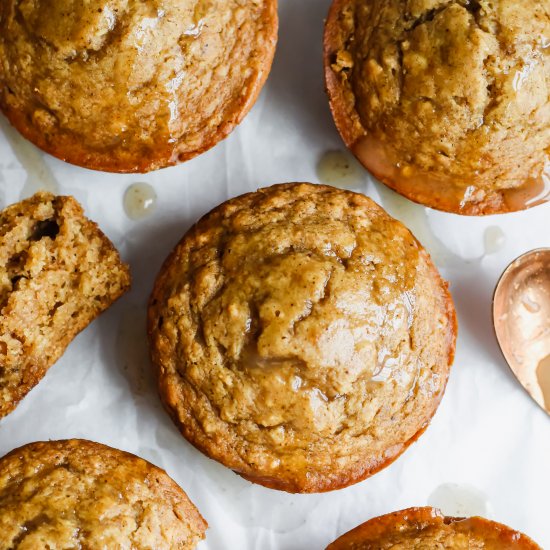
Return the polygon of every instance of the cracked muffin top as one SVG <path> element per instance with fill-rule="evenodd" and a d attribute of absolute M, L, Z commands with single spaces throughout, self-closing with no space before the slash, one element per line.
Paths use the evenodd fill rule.
<path fill-rule="evenodd" d="M 184 237 L 162 267 L 150 300 L 148 327 L 153 360 L 158 370 L 160 392 L 165 405 L 186 438 L 200 450 L 254 482 L 291 492 L 319 492 L 340 488 L 364 479 L 393 461 L 423 432 L 442 398 L 454 352 L 456 327 L 453 305 L 445 285 L 424 250 L 404 226 L 363 195 L 324 186 L 308 184 L 284 184 L 264 189 L 227 201 L 200 220 Z"/>
<path fill-rule="evenodd" d="M 550 56 L 550 0 L 334 0 L 325 29 L 325 76 L 335 122 L 346 144 L 366 167 L 380 180 L 410 199 L 441 210 L 472 215 L 510 212 L 539 204 L 550 198 Z"/>
<path fill-rule="evenodd" d="M 412 508 L 378 517 L 368 521 L 347 533 L 328 546 L 326 550 L 440 550 L 444 549 L 463 550 L 543 550 L 528 537 L 504 525 L 480 517 L 464 518 L 445 517 L 438 510 L 428 507 L 423 508 Z"/>
<path fill-rule="evenodd" d="M 149 171 L 186 160 L 212 147 L 238 124 L 253 104 L 269 72 L 275 48 L 277 28 L 277 0 L 91 0 L 84 3 L 71 0 L 5 0 L 0 5 L 0 108 L 22 134 L 44 150 L 66 161 L 94 169 L 117 172 Z"/>
<path fill-rule="evenodd" d="M 69 548 L 170 549 L 192 550 L 203 537 L 207 524 L 183 491 L 164 471 L 136 456 L 93 442 L 82 440 L 68 440 L 32 443 L 17 449 L 0 459 L 0 548 L 59 550 Z"/>

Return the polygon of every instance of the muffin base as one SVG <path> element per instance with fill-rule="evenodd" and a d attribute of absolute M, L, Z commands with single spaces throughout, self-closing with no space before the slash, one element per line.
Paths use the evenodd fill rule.
<path fill-rule="evenodd" d="M 2 548 L 17 547 L 19 542 L 26 548 L 71 548 L 75 547 L 96 548 L 176 548 L 191 550 L 203 538 L 208 525 L 181 487 L 161 469 L 135 455 L 88 440 L 72 439 L 31 443 L 15 449 L 0 459 L 0 544 Z"/>
<path fill-rule="evenodd" d="M 340 550 L 366 548 L 376 548 L 372 544 L 383 541 L 383 537 L 388 537 L 407 530 L 416 531 L 427 528 L 460 523 L 481 535 L 486 534 L 494 544 L 498 543 L 500 548 L 523 550 L 542 550 L 539 546 L 527 536 L 499 523 L 479 517 L 461 518 L 443 516 L 439 510 L 429 507 L 420 507 L 407 509 L 374 518 L 362 524 L 343 535 L 328 546 L 326 550 Z"/>
<path fill-rule="evenodd" d="M 333 0 L 325 25 L 324 40 L 324 63 L 325 85 L 329 100 L 330 108 L 337 128 L 346 146 L 366 169 L 377 179 L 393 190 L 416 203 L 446 212 L 474 216 L 508 213 L 527 209 L 550 201 L 550 172 L 545 170 L 538 179 L 528 179 L 515 188 L 486 192 L 474 185 L 467 185 L 463 182 L 441 173 L 423 171 L 411 166 L 400 167 L 399 152 L 380 137 L 368 132 L 363 126 L 354 105 L 355 99 L 352 92 L 345 89 L 339 77 L 332 68 L 335 56 L 343 45 L 339 22 L 339 17 L 344 8 L 355 0 Z"/>
<path fill-rule="evenodd" d="M 152 354 L 157 373 L 161 399 L 168 413 L 185 438 L 202 453 L 232 469 L 243 478 L 266 487 L 293 493 L 318 493 L 331 491 L 349 486 L 363 480 L 381 470 L 393 462 L 414 442 L 418 439 L 427 428 L 443 396 L 450 366 L 453 362 L 457 331 L 456 317 L 452 300 L 447 285 L 441 278 L 434 265 L 429 262 L 432 277 L 440 290 L 443 304 L 442 313 L 448 320 L 448 328 L 445 346 L 447 353 L 443 386 L 442 390 L 432 397 L 432 405 L 429 416 L 414 435 L 407 440 L 386 448 L 383 453 L 374 456 L 367 456 L 361 461 L 350 461 L 328 471 L 316 471 L 312 469 L 306 473 L 299 471 L 280 477 L 262 475 L 251 467 L 233 459 L 231 450 L 227 448 L 227 442 L 205 436 L 198 421 L 193 414 L 183 413 L 178 405 L 184 400 L 181 389 L 175 382 L 174 377 L 165 372 L 171 368 L 160 357 L 171 353 L 168 342 L 163 339 L 156 340 L 157 316 L 160 312 L 158 304 L 163 302 L 164 289 L 171 264 L 178 260 L 181 245 L 178 245 L 165 262 L 156 281 L 149 303 L 148 326 Z M 269 187 L 266 192 L 272 193 L 276 190 L 282 191 L 298 184 L 283 184 Z M 209 218 L 228 207 L 226 202 L 205 215 L 203 219 Z M 314 186 L 319 189 L 332 189 L 326 186 Z M 186 234 L 180 243 L 185 242 L 189 238 Z M 244 195 L 233 200 L 242 200 L 248 195 Z"/>
<path fill-rule="evenodd" d="M 256 101 L 269 75 L 276 48 L 278 28 L 277 0 L 266 0 L 266 23 L 265 39 L 262 46 L 263 63 L 254 76 L 246 82 L 241 94 L 229 107 L 224 114 L 223 122 L 217 127 L 214 134 L 193 151 L 180 151 L 178 146 L 182 140 L 157 146 L 154 151 L 146 151 L 139 149 L 112 149 L 97 150 L 87 146 L 86 141 L 75 137 L 70 132 L 60 132 L 48 133 L 34 124 L 28 112 L 17 108 L 9 99 L 11 90 L 0 90 L 0 110 L 16 130 L 24 137 L 45 152 L 63 161 L 88 169 L 116 173 L 144 173 L 184 162 L 205 152 L 227 137 L 242 121 Z"/>

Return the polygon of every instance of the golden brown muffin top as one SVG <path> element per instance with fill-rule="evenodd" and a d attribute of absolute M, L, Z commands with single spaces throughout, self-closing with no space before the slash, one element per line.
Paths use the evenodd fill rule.
<path fill-rule="evenodd" d="M 161 396 L 185 436 L 200 449 L 253 481 L 288 491 L 307 492 L 332 490 L 359 481 L 394 460 L 426 426 L 442 396 L 454 350 L 455 322 L 451 299 L 429 258 L 410 232 L 365 196 L 325 186 L 306 184 L 278 185 L 228 201 L 203 218 L 182 240 L 160 272 L 150 303 L 149 328 L 153 359 L 159 370 Z"/>
<path fill-rule="evenodd" d="M 209 148 L 228 134 L 250 108 L 267 76 L 274 51 L 277 27 L 276 0 L 91 0 L 84 3 L 71 0 L 5 0 L 0 7 L 0 105 L 12 122 L 24 135 L 49 152 L 73 163 L 110 171 L 146 171 L 188 159 Z"/>
<path fill-rule="evenodd" d="M 59 550 L 68 548 L 171 549 L 192 550 L 203 537 L 207 524 L 183 491 L 164 471 L 133 455 L 85 440 L 69 440 L 33 443 L 17 449 L 0 459 L 0 547 L 22 550 L 41 549 Z"/>
<path fill-rule="evenodd" d="M 445 517 L 436 509 L 426 507 L 422 508 L 412 508 L 378 517 L 367 522 L 347 533 L 328 546 L 327 550 L 442 550 L 446 549 L 459 550 L 541 550 L 541 548 L 528 537 L 506 526 L 480 517 L 464 518 Z"/>
<path fill-rule="evenodd" d="M 500 212 L 520 209 L 540 202 L 549 191 L 550 109 L 548 94 L 550 87 L 550 0 L 335 0 L 328 22 L 325 42 L 328 85 L 336 122 L 347 144 L 373 173 L 396 190 L 417 201 L 446 210 L 469 214 Z M 546 183 L 541 177 L 546 170 Z"/>

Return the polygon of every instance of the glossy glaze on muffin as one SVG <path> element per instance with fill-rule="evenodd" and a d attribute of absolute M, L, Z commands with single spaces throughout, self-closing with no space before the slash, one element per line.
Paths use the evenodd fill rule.
<path fill-rule="evenodd" d="M 6 0 L 0 7 L 0 107 L 12 123 L 23 135 L 48 152 L 72 163 L 95 169 L 120 172 L 147 171 L 186 160 L 212 147 L 238 124 L 253 104 L 268 74 L 275 49 L 277 26 L 277 0 L 144 0 L 93 0 L 83 4 L 67 0 L 52 1 Z"/>
<path fill-rule="evenodd" d="M 550 17 L 547 3 L 534 0 L 389 0 L 334 0 L 325 30 L 325 75 L 334 118 L 345 143 L 377 178 L 410 199 L 443 210 L 465 214 L 488 214 L 518 210 L 539 204 L 550 198 L 550 104 L 548 99 L 550 86 Z"/>
<path fill-rule="evenodd" d="M 207 524 L 182 489 L 161 469 L 134 455 L 96 443 L 84 440 L 68 440 L 31 443 L 17 449 L 0 459 L 0 547 L 4 549 L 13 548 L 34 550 L 43 549 L 57 550 L 73 548 L 192 550 L 204 536 Z"/>
<path fill-rule="evenodd" d="M 345 534 L 328 546 L 327 550 L 438 550 L 446 549 L 463 550 L 540 550 L 542 549 L 527 536 L 499 523 L 479 517 L 463 518 L 445 517 L 436 509 L 425 507 L 423 508 L 412 508 L 374 518 Z"/>
<path fill-rule="evenodd" d="M 185 437 L 202 451 L 256 483 L 293 492 L 329 491 L 360 481 L 393 461 L 424 431 L 443 394 L 454 351 L 456 327 L 453 306 L 446 287 L 425 252 L 408 230 L 365 196 L 325 186 L 290 184 L 275 186 L 228 201 L 200 220 L 180 242 L 161 270 L 149 303 L 149 333 L 153 360 L 158 370 L 161 398 Z"/>

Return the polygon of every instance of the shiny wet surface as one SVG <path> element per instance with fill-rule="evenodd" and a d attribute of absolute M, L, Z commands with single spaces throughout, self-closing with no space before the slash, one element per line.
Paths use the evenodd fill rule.
<path fill-rule="evenodd" d="M 502 351 L 512 371 L 534 400 L 550 414 L 550 249 L 539 249 L 525 254 L 513 262 L 504 273 L 496 289 L 493 310 L 496 334 Z"/>

